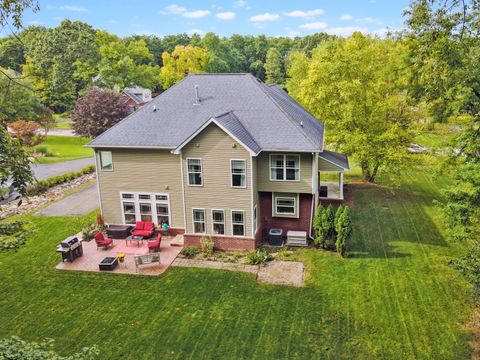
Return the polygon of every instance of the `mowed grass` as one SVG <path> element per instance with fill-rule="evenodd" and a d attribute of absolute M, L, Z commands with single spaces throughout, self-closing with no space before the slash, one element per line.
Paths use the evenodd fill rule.
<path fill-rule="evenodd" d="M 46 146 L 48 150 L 53 156 L 47 156 L 38 158 L 38 163 L 43 164 L 79 159 L 93 156 L 93 150 L 90 148 L 86 148 L 82 146 L 91 140 L 87 138 L 68 136 L 48 136 L 46 141 L 37 146 Z"/>
<path fill-rule="evenodd" d="M 65 355 L 96 343 L 103 359 L 147 359 L 158 358 L 191 359 L 205 358 L 232 359 L 252 358 L 265 359 L 469 359 L 468 334 L 462 328 L 472 309 L 468 285 L 444 262 L 461 250 L 445 242 L 439 217 L 431 202 L 443 179 L 437 179 L 420 166 L 405 173 L 401 180 L 401 190 L 393 192 L 380 187 L 359 185 L 356 190 L 353 217 L 355 232 L 349 259 L 341 259 L 335 254 L 312 249 L 300 250 L 300 255 L 307 267 L 307 286 L 303 288 L 260 285 L 248 274 L 212 270 L 171 268 L 161 277 L 149 277 L 57 271 L 53 268 L 60 258 L 53 250 L 59 241 L 79 229 L 89 218 L 73 218 L 31 217 L 37 229 L 36 235 L 18 252 L 0 253 L 0 338 L 17 335 L 28 340 L 39 340 L 47 337 L 56 339 L 55 349 Z"/>

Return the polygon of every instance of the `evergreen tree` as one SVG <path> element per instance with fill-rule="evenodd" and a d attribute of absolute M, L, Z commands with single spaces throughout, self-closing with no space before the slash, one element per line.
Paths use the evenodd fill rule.
<path fill-rule="evenodd" d="M 321 227 L 321 221 L 322 215 L 324 211 L 324 207 L 321 204 L 317 207 L 316 212 L 313 221 L 313 227 L 315 234 L 314 243 L 318 246 L 322 244 L 321 235 L 320 229 Z"/>
<path fill-rule="evenodd" d="M 325 236 L 325 247 L 329 249 L 333 248 L 334 246 L 335 228 L 335 216 L 334 214 L 332 205 L 330 203 L 326 209 L 324 213 L 324 215 L 322 219 L 322 226 L 324 230 Z"/>
<path fill-rule="evenodd" d="M 341 254 L 342 257 L 346 257 L 347 245 L 350 241 L 352 233 L 352 225 L 351 221 L 349 208 L 345 207 L 343 211 L 340 215 L 337 224 L 337 231 L 336 248 L 337 252 Z"/>
<path fill-rule="evenodd" d="M 337 208 L 337 210 L 335 214 L 335 231 L 338 235 L 339 224 L 340 218 L 344 211 L 344 207 L 345 208 L 342 204 Z"/>

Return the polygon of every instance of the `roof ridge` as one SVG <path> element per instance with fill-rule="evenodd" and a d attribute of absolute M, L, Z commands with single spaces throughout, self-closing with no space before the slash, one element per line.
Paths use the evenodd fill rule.
<path fill-rule="evenodd" d="M 88 145 L 90 144 L 94 141 L 101 137 L 105 134 L 109 132 L 121 123 L 122 123 L 134 115 L 142 111 L 145 111 L 153 105 L 154 107 L 155 105 L 154 103 L 160 101 L 156 99 L 158 99 L 173 88 L 175 87 L 186 80 L 191 74 L 187 74 L 187 76 L 186 76 L 178 82 L 167 89 L 154 98 L 144 106 L 133 112 L 115 124 L 99 135 L 94 138 L 86 144 L 84 145 Z"/>
<path fill-rule="evenodd" d="M 255 77 L 251 74 L 250 73 L 252 80 L 261 90 L 275 105 L 286 117 L 290 122 L 300 130 L 302 134 L 310 143 L 312 145 L 317 148 L 317 144 L 314 143 L 310 137 L 305 134 L 305 132 L 301 126 L 297 124 L 295 120 L 285 111 L 271 95 L 266 92 L 260 84 L 261 80 Z"/>

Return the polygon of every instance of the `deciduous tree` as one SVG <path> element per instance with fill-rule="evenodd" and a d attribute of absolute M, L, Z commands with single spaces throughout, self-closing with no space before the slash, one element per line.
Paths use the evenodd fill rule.
<path fill-rule="evenodd" d="M 413 112 L 409 105 L 406 89 L 406 50 L 404 44 L 394 39 L 377 39 L 355 32 L 349 39 L 335 39 L 322 42 L 309 59 L 302 55 L 293 56 L 288 73 L 291 79 L 287 81 L 287 88 L 292 95 L 319 119 L 325 123 L 328 133 L 326 140 L 335 148 L 355 157 L 362 170 L 365 181 L 374 182 L 380 170 L 390 173 L 397 171 L 407 155 L 407 146 L 410 142 L 411 136 L 409 129 Z"/>
<path fill-rule="evenodd" d="M 160 74 L 161 83 L 164 90 L 168 88 L 182 79 L 190 73 L 201 73 L 205 71 L 208 61 L 208 55 L 207 51 L 201 48 L 189 45 L 187 46 L 176 46 L 174 51 L 172 53 L 164 52 L 162 55 L 162 60 L 164 65 L 161 69 Z"/>
<path fill-rule="evenodd" d="M 265 65 L 266 79 L 266 83 L 270 84 L 274 83 L 283 86 L 285 81 L 284 71 L 283 67 L 283 63 L 280 52 L 277 48 L 271 47 L 267 53 Z"/>
<path fill-rule="evenodd" d="M 96 137 L 121 120 L 129 114 L 129 109 L 125 99 L 119 95 L 110 90 L 98 88 L 94 87 L 84 95 L 78 99 L 72 112 L 71 117 L 73 121 L 73 128 L 76 134 L 87 137 Z"/>

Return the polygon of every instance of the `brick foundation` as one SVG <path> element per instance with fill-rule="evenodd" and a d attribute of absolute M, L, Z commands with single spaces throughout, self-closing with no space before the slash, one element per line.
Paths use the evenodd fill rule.
<path fill-rule="evenodd" d="M 211 236 L 212 241 L 213 239 L 215 249 L 227 251 L 248 250 L 254 250 L 256 247 L 256 242 L 254 238 L 239 237 L 217 236 Z M 203 235 L 193 234 L 184 234 L 184 247 L 200 247 L 200 240 Z"/>
<path fill-rule="evenodd" d="M 168 234 L 172 236 L 181 235 L 183 235 L 185 233 L 185 229 L 181 228 L 176 228 L 170 227 L 168 230 Z"/>

